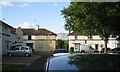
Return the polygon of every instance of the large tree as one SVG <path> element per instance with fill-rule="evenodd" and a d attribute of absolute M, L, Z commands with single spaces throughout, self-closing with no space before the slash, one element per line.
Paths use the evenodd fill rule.
<path fill-rule="evenodd" d="M 80 32 L 84 34 L 85 35 L 92 36 L 94 34 L 98 34 L 104 39 L 105 43 L 105 54 L 107 51 L 106 52 L 107 46 L 107 44 L 109 35 L 112 35 L 119 34 L 120 32 L 119 33 L 120 29 L 119 27 L 120 21 L 120 2 L 71 2 L 70 5 L 62 10 L 60 11 L 63 13 L 61 13 L 64 17 L 66 21 L 65 25 L 65 29 L 69 31 Z"/>
<path fill-rule="evenodd" d="M 65 44 L 63 40 L 58 39 L 57 42 L 57 48 L 60 49 L 64 48 L 64 44 Z"/>

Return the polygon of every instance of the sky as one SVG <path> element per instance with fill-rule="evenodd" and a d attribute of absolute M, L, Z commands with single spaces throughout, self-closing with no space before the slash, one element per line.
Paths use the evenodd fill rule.
<path fill-rule="evenodd" d="M 70 3 L 68 2 L 0 2 L 0 20 L 4 20 L 6 22 L 10 25 L 16 28 L 18 27 L 25 28 L 35 28 L 37 24 L 38 26 L 39 24 L 40 28 L 45 28 L 55 33 L 68 33 L 64 28 L 65 19 L 64 19 L 62 14 L 61 16 L 61 10 L 65 7 L 69 6 Z"/>

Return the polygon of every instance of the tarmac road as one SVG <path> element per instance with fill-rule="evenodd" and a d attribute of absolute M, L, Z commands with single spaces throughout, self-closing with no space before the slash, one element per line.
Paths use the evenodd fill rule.
<path fill-rule="evenodd" d="M 35 61 L 24 69 L 22 72 L 43 72 L 44 70 L 45 63 L 47 59 L 51 54 L 52 53 L 40 53 L 40 56 L 42 57 L 40 57 Z"/>

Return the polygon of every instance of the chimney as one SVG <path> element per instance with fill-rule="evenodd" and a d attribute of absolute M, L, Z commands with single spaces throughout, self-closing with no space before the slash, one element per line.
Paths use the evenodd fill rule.
<path fill-rule="evenodd" d="M 39 25 L 36 25 L 35 30 L 38 30 L 39 29 Z"/>

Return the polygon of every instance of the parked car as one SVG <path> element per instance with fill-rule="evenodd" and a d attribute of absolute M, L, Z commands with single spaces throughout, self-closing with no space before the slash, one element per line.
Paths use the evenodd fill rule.
<path fill-rule="evenodd" d="M 54 50 L 51 56 L 58 56 L 70 54 L 71 53 L 67 53 L 69 52 L 65 49 L 57 49 L 55 50 Z"/>
<path fill-rule="evenodd" d="M 120 47 L 118 47 L 113 49 L 112 48 L 111 53 L 117 54 L 120 54 Z"/>
<path fill-rule="evenodd" d="M 94 53 L 99 53 L 99 51 L 98 50 L 94 50 Z"/>
<path fill-rule="evenodd" d="M 27 46 L 19 46 L 15 47 L 15 48 L 11 50 L 7 50 L 7 55 L 10 56 L 27 56 L 25 57 L 31 56 L 32 52 L 32 51 L 31 47 Z"/>
<path fill-rule="evenodd" d="M 111 52 L 111 48 L 107 48 L 107 53 L 110 53 Z M 102 48 L 100 52 L 103 53 L 104 53 L 105 48 Z"/>
<path fill-rule="evenodd" d="M 95 54 L 84 54 L 86 55 L 82 54 L 80 54 L 76 53 L 78 54 L 62 55 L 64 56 L 51 57 L 47 59 L 45 66 L 45 71 L 48 72 L 89 72 L 89 70 L 93 71 L 97 71 L 101 70 L 102 71 L 107 71 L 105 70 L 111 71 L 109 72 L 116 70 L 114 69 L 118 70 L 119 66 L 118 68 L 119 63 L 116 63 L 116 65 L 111 64 L 114 63 L 114 60 L 110 60 L 109 57 L 113 58 L 112 57 L 114 56 L 105 55 L 101 54 L 102 55 L 98 54 L 93 55 Z"/>

